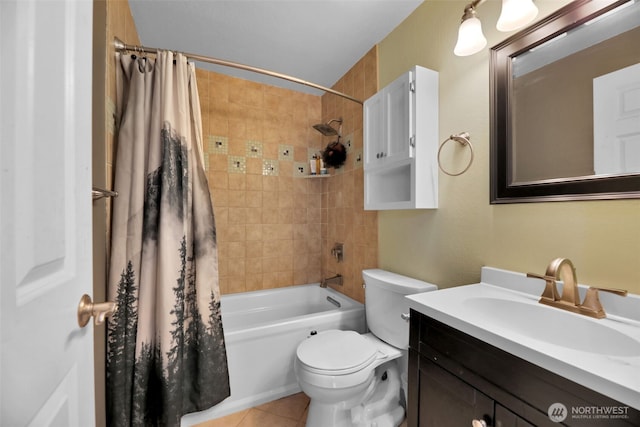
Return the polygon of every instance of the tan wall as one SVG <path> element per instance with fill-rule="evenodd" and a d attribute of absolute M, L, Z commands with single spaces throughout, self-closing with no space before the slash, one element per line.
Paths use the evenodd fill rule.
<path fill-rule="evenodd" d="M 523 272 L 543 272 L 550 260 L 556 257 L 567 257 L 575 261 L 579 282 L 606 287 L 621 287 L 640 294 L 640 226 L 640 200 L 538 203 L 503 205 L 489 205 L 489 48 L 471 57 L 455 57 L 452 52 L 456 40 L 459 21 L 467 1 L 441 1 L 427 0 L 379 45 L 379 81 L 381 88 L 414 64 L 440 71 L 440 88 L 439 129 L 441 142 L 450 134 L 465 131 L 470 132 L 476 155 L 471 169 L 457 178 L 439 174 L 440 207 L 433 211 L 412 211 L 384 212 L 379 215 L 380 267 L 416 277 L 447 287 L 478 282 L 481 267 L 485 265 Z M 495 25 L 499 14 L 500 2 L 491 0 L 479 7 L 478 11 L 489 46 L 495 45 L 510 35 L 497 32 Z M 538 0 L 539 17 L 544 17 L 569 1 Z M 467 159 L 460 155 L 461 165 Z"/>
<path fill-rule="evenodd" d="M 360 104 L 326 93 L 322 98 L 322 121 L 326 123 L 332 119 L 343 117 L 342 142 L 349 147 L 346 161 L 343 167 L 332 171 L 332 175 L 324 185 L 323 209 L 327 210 L 327 223 L 322 235 L 323 241 L 322 261 L 325 278 L 340 273 L 344 278 L 343 287 L 334 288 L 359 301 L 364 302 L 364 292 L 362 286 L 362 270 L 377 267 L 378 248 L 377 219 L 377 211 L 364 211 L 364 186 L 362 161 L 363 141 L 363 110 Z M 349 70 L 332 88 L 363 100 L 375 94 L 377 90 L 377 47 L 374 47 Z M 344 261 L 340 264 L 331 255 L 331 249 L 336 242 L 344 243 Z M 323 137 L 323 147 L 337 139 L 333 137 Z"/>

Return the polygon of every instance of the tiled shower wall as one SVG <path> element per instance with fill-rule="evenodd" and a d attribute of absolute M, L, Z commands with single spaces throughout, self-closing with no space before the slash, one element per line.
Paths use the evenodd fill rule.
<path fill-rule="evenodd" d="M 326 277 L 339 273 L 344 276 L 344 285 L 337 290 L 364 302 L 361 269 L 377 267 L 377 213 L 363 211 L 363 172 L 362 168 L 363 124 L 362 105 L 330 94 L 320 97 L 257 83 L 199 69 L 197 74 L 203 121 L 203 130 L 209 180 L 218 230 L 220 286 L 222 294 L 317 282 Z M 323 136 L 312 128 L 313 124 L 343 117 L 342 140 L 348 148 L 347 161 L 342 168 L 331 170 L 329 178 L 306 178 L 308 159 L 337 138 Z M 377 49 L 373 48 L 332 87 L 360 99 L 365 99 L 377 91 Z M 337 242 L 344 243 L 345 257 L 341 264 L 331 257 L 331 247 Z"/>
<path fill-rule="evenodd" d="M 355 299 L 364 302 L 364 292 L 361 270 L 377 267 L 378 258 L 377 211 L 364 211 L 363 144 L 363 109 L 360 104 L 326 93 L 322 98 L 322 115 L 324 123 L 335 118 L 343 118 L 342 141 L 348 149 L 348 155 L 345 165 L 337 170 L 323 186 L 323 205 L 327 211 L 327 224 L 323 228 L 323 271 L 326 277 L 338 273 L 344 276 L 344 287 L 338 290 Z M 349 70 L 332 88 L 336 90 L 364 100 L 377 92 L 377 50 L 375 46 Z M 338 263 L 331 255 L 331 249 L 335 243 L 344 243 L 344 262 Z M 324 144 L 331 142 L 336 137 L 324 137 Z"/>
<path fill-rule="evenodd" d="M 205 155 L 218 235 L 220 288 L 223 294 L 317 282 L 321 280 L 322 227 L 327 221 L 327 212 L 322 203 L 323 181 L 331 178 L 302 178 L 307 175 L 309 157 L 320 149 L 323 136 L 311 127 L 321 121 L 321 97 L 249 81 L 199 69 L 197 79 L 202 113 Z"/>

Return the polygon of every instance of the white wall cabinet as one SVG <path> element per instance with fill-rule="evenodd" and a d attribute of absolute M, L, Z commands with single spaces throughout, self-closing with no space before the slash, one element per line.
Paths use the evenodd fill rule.
<path fill-rule="evenodd" d="M 364 200 L 366 210 L 415 209 L 438 208 L 438 176 L 437 159 L 438 137 L 438 72 L 415 65 L 411 70 L 404 74 L 364 102 Z"/>
<path fill-rule="evenodd" d="M 366 151 L 365 164 L 372 167 L 386 163 L 391 163 L 398 159 L 405 159 L 412 156 L 412 146 L 407 143 L 412 135 L 412 108 L 410 96 L 413 77 L 410 73 L 406 73 L 367 101 L 365 105 L 365 122 L 368 145 Z"/>

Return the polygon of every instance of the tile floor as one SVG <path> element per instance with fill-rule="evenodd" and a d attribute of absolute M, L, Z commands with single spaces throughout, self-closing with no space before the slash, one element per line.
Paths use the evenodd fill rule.
<path fill-rule="evenodd" d="M 241 411 L 224 417 L 198 424 L 194 427 L 304 427 L 306 422 L 307 412 L 309 404 L 309 398 L 303 393 L 298 393 L 259 406 Z M 404 421 L 400 427 L 406 427 L 406 421 Z"/>
<path fill-rule="evenodd" d="M 194 427 L 304 427 L 306 422 L 307 409 L 309 404 L 309 399 L 303 392 L 292 395 L 248 409 L 220 418 L 212 420 L 199 424 Z"/>

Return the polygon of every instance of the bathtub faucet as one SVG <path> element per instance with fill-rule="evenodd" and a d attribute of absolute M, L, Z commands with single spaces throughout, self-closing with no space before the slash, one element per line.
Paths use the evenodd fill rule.
<path fill-rule="evenodd" d="M 326 286 L 331 283 L 334 284 L 342 286 L 343 284 L 343 279 L 342 275 L 338 274 L 334 276 L 329 278 L 323 279 L 321 282 L 320 287 L 324 288 L 328 287 Z"/>

